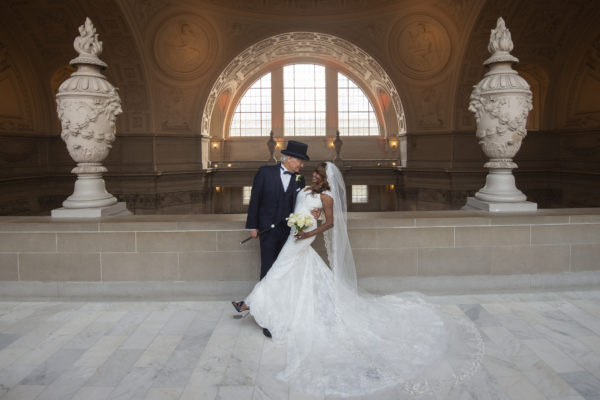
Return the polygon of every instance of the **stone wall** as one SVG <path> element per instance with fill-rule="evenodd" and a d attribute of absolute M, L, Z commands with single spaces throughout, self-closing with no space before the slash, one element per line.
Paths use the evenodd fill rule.
<path fill-rule="evenodd" d="M 188 214 L 245 212 L 241 202 L 241 186 L 251 185 L 255 171 L 267 160 L 267 143 L 250 145 L 253 149 L 261 146 L 264 157 L 258 160 L 226 159 L 209 169 L 202 169 L 200 158 L 201 137 L 191 135 L 143 135 L 123 134 L 119 136 L 105 164 L 109 170 L 105 177 L 108 191 L 127 203 L 128 208 L 136 214 Z M 485 182 L 484 157 L 473 132 L 443 132 L 422 134 L 412 133 L 407 135 L 407 164 L 404 169 L 383 158 L 359 158 L 366 139 L 345 138 L 342 152 L 346 184 L 370 184 L 371 203 L 352 207 L 352 211 L 435 210 L 459 209 Z M 581 207 L 599 207 L 600 200 L 600 130 L 572 130 L 556 132 L 529 132 L 515 160 L 520 167 L 514 171 L 518 188 L 542 208 Z M 59 136 L 0 135 L 0 215 L 47 215 L 72 193 L 75 176 L 69 172 L 75 166 Z M 218 196 L 215 189 L 218 185 L 231 193 L 226 196 Z M 303 169 L 307 178 L 317 161 L 312 161 Z M 382 144 L 381 156 L 385 157 L 387 149 Z M 393 193 L 389 192 L 390 185 L 394 185 Z"/>
<path fill-rule="evenodd" d="M 214 215 L 210 216 L 135 216 L 73 222 L 42 217 L 1 217 L 0 223 L 0 292 L 5 295 L 44 296 L 118 296 L 164 294 L 190 294 L 199 296 L 244 295 L 258 278 L 260 266 L 258 244 L 255 240 L 241 246 L 240 240 L 246 237 L 243 215 Z M 369 289 L 380 292 L 402 289 L 418 289 L 423 287 L 458 290 L 477 281 L 478 289 L 529 289 L 544 286 L 599 284 L 600 278 L 586 274 L 600 271 L 600 213 L 597 209 L 561 209 L 514 215 L 499 215 L 476 211 L 364 213 L 352 213 L 349 217 L 349 232 L 359 276 Z M 326 259 L 322 239 L 313 245 Z"/>

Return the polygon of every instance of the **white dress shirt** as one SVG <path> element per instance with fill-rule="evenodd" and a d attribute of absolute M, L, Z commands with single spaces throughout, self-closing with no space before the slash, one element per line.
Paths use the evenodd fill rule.
<path fill-rule="evenodd" d="M 284 190 L 285 191 L 287 191 L 292 175 L 288 174 L 285 174 L 285 170 L 286 172 L 287 170 L 281 163 L 280 168 L 280 175 Z"/>

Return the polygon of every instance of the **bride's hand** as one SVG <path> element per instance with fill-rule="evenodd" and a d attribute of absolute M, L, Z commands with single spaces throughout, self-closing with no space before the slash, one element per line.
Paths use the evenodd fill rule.
<path fill-rule="evenodd" d="M 298 232 L 294 235 L 296 239 L 305 239 L 309 237 L 310 236 L 306 233 L 302 231 L 300 232 Z"/>

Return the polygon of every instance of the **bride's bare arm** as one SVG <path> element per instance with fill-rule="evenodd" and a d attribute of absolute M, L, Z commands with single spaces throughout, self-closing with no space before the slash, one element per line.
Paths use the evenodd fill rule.
<path fill-rule="evenodd" d="M 326 220 L 323 224 L 314 230 L 307 232 L 301 232 L 296 234 L 295 237 L 299 239 L 303 239 L 311 237 L 323 232 L 333 227 L 334 223 L 333 216 L 333 198 L 326 194 L 320 194 L 320 196 Z"/>

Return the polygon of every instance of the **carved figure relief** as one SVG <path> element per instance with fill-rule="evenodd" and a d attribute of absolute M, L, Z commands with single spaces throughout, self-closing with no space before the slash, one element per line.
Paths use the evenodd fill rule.
<path fill-rule="evenodd" d="M 179 130 L 189 130 L 189 125 L 184 116 L 185 115 L 184 106 L 185 105 L 183 93 L 179 88 L 171 91 L 165 100 L 164 106 L 165 114 L 164 120 L 162 124 L 163 128 Z"/>
<path fill-rule="evenodd" d="M 174 18 L 164 24 L 157 34 L 154 43 L 156 62 L 163 72 L 172 77 L 183 79 L 195 78 L 203 74 L 211 66 L 214 59 L 216 36 L 208 23 L 203 20 L 195 21 L 187 17 Z"/>
<path fill-rule="evenodd" d="M 395 58 L 400 69 L 409 76 L 416 78 L 424 78 L 432 76 L 442 70 L 447 64 L 451 54 L 451 44 L 447 31 L 439 22 L 428 16 L 413 16 L 398 22 L 392 32 L 390 43 L 390 52 Z"/>
<path fill-rule="evenodd" d="M 433 127 L 442 127 L 444 122 L 441 116 L 442 113 L 440 109 L 441 106 L 438 92 L 433 88 L 427 88 L 422 91 L 420 97 L 420 102 L 418 107 L 419 111 L 418 123 L 420 127 L 424 127 L 428 128 Z"/>

